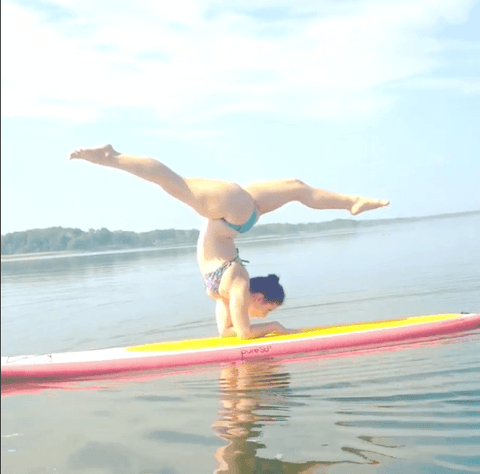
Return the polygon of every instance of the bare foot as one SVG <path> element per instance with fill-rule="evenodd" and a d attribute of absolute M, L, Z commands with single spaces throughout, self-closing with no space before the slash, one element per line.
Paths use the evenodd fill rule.
<path fill-rule="evenodd" d="M 353 205 L 350 211 L 351 215 L 356 215 L 366 211 L 388 206 L 390 202 L 386 200 L 382 200 L 366 198 L 362 197 L 356 197 Z"/>
<path fill-rule="evenodd" d="M 85 149 L 76 150 L 70 154 L 70 159 L 82 159 L 90 162 L 107 166 L 111 165 L 114 161 L 114 158 L 120 155 L 120 153 L 116 152 L 110 144 L 109 144 L 99 148 Z"/>

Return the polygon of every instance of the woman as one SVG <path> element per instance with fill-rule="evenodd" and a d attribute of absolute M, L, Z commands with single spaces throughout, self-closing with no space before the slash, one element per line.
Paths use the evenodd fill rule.
<path fill-rule="evenodd" d="M 237 253 L 234 240 L 239 233 L 244 233 L 251 229 L 259 217 L 293 201 L 297 201 L 308 207 L 316 209 L 344 209 L 355 215 L 365 211 L 387 206 L 390 202 L 354 196 L 342 195 L 311 187 L 296 179 L 290 179 L 250 184 L 244 189 L 236 184 L 222 181 L 196 178 L 183 178 L 155 159 L 139 157 L 116 152 L 110 144 L 100 148 L 77 150 L 70 155 L 70 159 L 81 159 L 94 163 L 123 170 L 159 185 L 168 193 L 192 208 L 206 219 L 199 236 L 197 258 L 205 283 L 208 296 L 216 301 L 216 316 L 218 329 L 221 336 L 236 335 L 243 339 L 260 337 L 273 332 L 285 334 L 297 331 L 287 329 L 277 322 L 264 323 L 253 325 L 249 321 L 254 318 L 264 318 L 273 310 L 283 303 L 284 293 L 277 276 L 250 278 Z"/>

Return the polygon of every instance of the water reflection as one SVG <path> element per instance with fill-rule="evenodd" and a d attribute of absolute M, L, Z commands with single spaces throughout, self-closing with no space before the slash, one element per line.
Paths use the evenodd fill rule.
<path fill-rule="evenodd" d="M 422 366 L 419 374 L 414 371 L 391 376 L 392 369 L 384 359 L 386 367 L 377 374 L 372 366 L 378 359 L 365 359 L 361 362 L 369 369 L 364 373 L 352 374 L 352 364 L 335 364 L 340 373 L 328 371 L 328 360 L 317 354 L 309 358 L 308 368 L 317 363 L 310 382 L 292 383 L 290 372 L 286 367 L 287 360 L 250 361 L 222 366 L 219 376 L 219 392 L 220 408 L 212 428 L 215 433 L 225 444 L 215 451 L 216 474 L 280 473 L 285 474 L 331 472 L 357 473 L 359 469 L 377 469 L 383 467 L 397 473 L 404 472 L 402 466 L 406 457 L 410 463 L 418 456 L 417 445 L 425 445 L 428 439 L 435 439 L 431 446 L 463 445 L 478 444 L 478 436 L 472 436 L 478 428 L 478 412 L 474 410 L 441 410 L 434 404 L 461 397 L 478 397 L 479 390 L 428 392 L 424 386 L 419 394 L 408 384 L 422 380 L 428 386 L 440 378 L 478 371 L 478 367 L 427 370 Z M 402 364 L 402 357 L 413 363 L 412 353 L 402 351 L 403 355 L 398 353 L 391 360 L 395 368 Z M 447 436 L 442 441 L 437 434 L 439 430 L 468 435 L 455 441 Z M 276 439 L 281 429 L 292 438 L 292 446 Z M 431 344 L 404 345 L 401 349 L 428 348 Z M 444 449 L 427 462 L 437 464 L 440 453 L 448 457 L 448 451 Z M 290 450 L 276 454 L 270 451 L 276 445 Z M 366 388 L 366 397 L 359 394 L 359 386 Z M 323 432 L 323 439 L 320 444 L 311 443 L 310 438 L 320 440 Z M 295 426 L 304 426 L 304 430 L 295 434 Z M 465 456 L 470 464 L 478 457 Z M 295 457 L 309 460 L 294 463 Z M 376 385 L 375 393 L 371 393 L 370 385 Z M 289 457 L 292 461 L 284 461 L 282 454 Z M 432 408 L 424 402 L 434 401 Z M 435 453 L 434 447 L 425 459 Z M 316 383 L 318 376 L 322 381 L 321 385 Z M 296 373 L 307 374 L 302 369 Z M 346 381 L 337 384 L 338 379 Z"/>
<path fill-rule="evenodd" d="M 270 361 L 248 362 L 226 365 L 221 369 L 219 382 L 220 408 L 218 412 L 218 418 L 211 427 L 218 437 L 227 444 L 216 450 L 215 457 L 218 464 L 214 474 L 244 474 L 255 473 L 310 474 L 324 472 L 330 467 L 340 464 L 353 466 L 361 464 L 377 465 L 383 456 L 378 453 L 351 447 L 343 447 L 342 451 L 358 456 L 359 461 L 328 461 L 312 460 L 304 462 L 288 462 L 283 460 L 281 452 L 273 458 L 262 457 L 257 453 L 268 446 L 261 441 L 263 426 L 274 423 L 288 423 L 290 419 L 290 410 L 293 406 L 298 407 L 307 406 L 308 394 L 299 395 L 290 386 L 290 374 L 279 361 Z M 349 468 L 348 472 L 355 472 Z"/>
<path fill-rule="evenodd" d="M 304 404 L 293 400 L 293 395 L 289 387 L 290 381 L 290 375 L 280 363 L 273 361 L 260 361 L 225 365 L 221 370 L 219 383 L 221 408 L 218 413 L 219 417 L 212 427 L 217 436 L 228 443 L 216 450 L 215 458 L 218 464 L 215 474 L 226 473 L 230 474 L 252 472 L 284 472 L 287 465 L 293 467 L 292 463 L 285 463 L 280 459 L 266 459 L 257 455 L 258 450 L 266 447 L 260 440 L 262 433 L 261 429 L 265 424 L 289 420 L 289 406 Z M 296 465 L 305 472 L 306 468 L 318 464 L 310 462 Z M 294 470 L 288 472 L 300 472 Z"/>
<path fill-rule="evenodd" d="M 65 392 L 77 392 L 76 402 L 94 416 L 94 420 L 86 418 L 85 427 L 98 428 L 97 420 L 101 418 L 102 432 L 109 433 L 101 443 L 92 436 L 68 455 L 68 467 L 72 469 L 100 469 L 121 472 L 155 473 L 163 471 L 167 458 L 172 466 L 189 452 L 195 459 L 210 459 L 209 471 L 197 460 L 198 469 L 186 471 L 177 466 L 171 472 L 214 472 L 218 474 L 291 474 L 381 472 L 440 472 L 441 466 L 446 466 L 454 472 L 471 472 L 479 458 L 472 453 L 479 445 L 479 413 L 477 409 L 480 392 L 475 376 L 479 371 L 478 360 L 462 357 L 459 343 L 448 353 L 446 344 L 433 341 L 400 346 L 397 351 L 350 353 L 348 357 L 314 354 L 307 357 L 278 360 L 249 361 L 197 369 L 172 369 L 149 373 L 117 375 L 100 380 L 30 384 L 16 393 L 25 395 L 47 390 L 55 394 L 41 400 L 73 400 Z M 147 444 L 145 450 L 124 443 L 124 438 L 131 435 L 132 425 L 141 435 L 141 445 Z M 118 403 L 135 413 L 135 425 L 121 419 Z M 23 446 L 20 436 L 1 440 L 10 450 Z M 428 350 L 444 355 L 437 365 Z M 475 342 L 465 336 L 448 342 Z M 153 444 L 155 456 L 143 457 Z M 198 428 L 204 421 L 214 432 Z M 124 453 L 109 462 L 108 458 L 116 453 Z M 38 415 L 33 410 L 29 427 Z M 77 393 L 84 390 L 92 392 L 88 396 Z M 23 397 L 19 404 L 35 398 Z M 11 435 L 19 428 L 8 428 Z M 96 411 L 91 412 L 93 399 Z M 53 405 L 45 410 L 52 413 Z M 145 425 L 137 425 L 143 418 Z"/>

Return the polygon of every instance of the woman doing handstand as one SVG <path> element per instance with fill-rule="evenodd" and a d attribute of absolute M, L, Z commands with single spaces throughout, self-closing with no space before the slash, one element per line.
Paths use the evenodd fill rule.
<path fill-rule="evenodd" d="M 189 206 L 205 218 L 198 240 L 197 259 L 205 282 L 207 295 L 216 301 L 216 319 L 220 336 L 236 335 L 243 339 L 260 337 L 273 332 L 283 334 L 295 332 L 276 322 L 251 324 L 250 319 L 263 318 L 284 302 L 284 292 L 276 276 L 250 278 L 237 253 L 234 241 L 237 235 L 251 229 L 260 216 L 273 211 L 290 202 L 296 201 L 314 209 L 345 209 L 353 215 L 389 205 L 388 201 L 343 195 L 311 187 L 296 178 L 250 184 L 244 188 L 236 184 L 224 181 L 196 178 L 183 178 L 155 159 L 117 153 L 110 144 L 100 148 L 77 150 L 70 155 L 70 159 L 80 159 L 126 171 L 162 187 L 166 192 Z"/>

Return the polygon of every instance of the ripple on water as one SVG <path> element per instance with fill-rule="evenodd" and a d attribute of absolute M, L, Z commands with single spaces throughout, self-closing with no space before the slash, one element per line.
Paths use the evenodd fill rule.
<path fill-rule="evenodd" d="M 317 431 L 323 430 L 327 435 L 327 451 L 333 460 L 339 457 L 339 450 L 344 453 L 343 461 L 359 462 L 366 457 L 373 463 L 376 454 L 386 457 L 381 463 L 391 465 L 392 472 L 396 472 L 395 463 L 409 465 L 413 472 L 443 472 L 443 468 L 451 472 L 479 472 L 480 418 L 480 355 L 478 337 L 472 339 L 471 334 L 439 341 L 435 345 L 388 353 L 331 360 L 311 360 L 303 363 L 293 378 L 296 382 L 292 386 L 293 390 L 309 394 L 311 407 L 303 422 L 311 424 L 317 419 Z M 420 465 L 418 459 L 429 460 L 425 465 Z"/>

